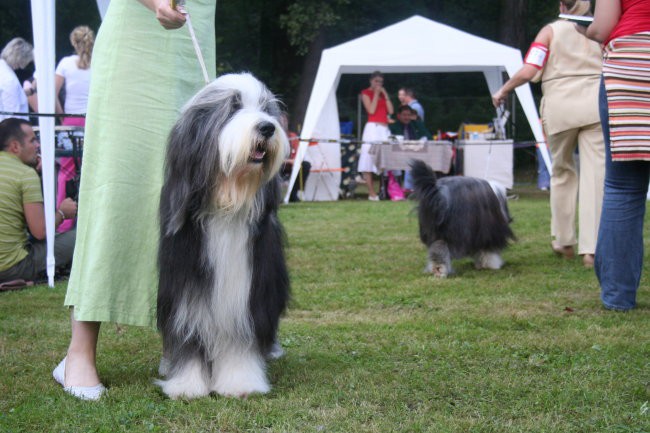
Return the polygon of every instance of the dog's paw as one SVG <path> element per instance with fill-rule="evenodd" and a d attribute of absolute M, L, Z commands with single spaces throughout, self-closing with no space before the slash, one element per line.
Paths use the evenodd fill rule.
<path fill-rule="evenodd" d="M 163 356 L 160 361 L 159 365 L 158 372 L 160 376 L 165 377 L 169 373 L 170 367 L 170 361 L 166 358 Z"/>
<path fill-rule="evenodd" d="M 156 380 L 155 382 L 170 399 L 191 399 L 209 396 L 210 390 L 203 369 L 199 361 L 192 361 L 181 368 L 179 372 L 172 374 L 167 380 Z M 167 374 L 169 374 L 169 366 L 167 366 Z"/>
<path fill-rule="evenodd" d="M 285 352 L 281 345 L 278 341 L 275 341 L 272 346 L 270 350 L 266 355 L 266 359 L 269 360 L 277 360 L 281 358 L 285 355 Z"/>
<path fill-rule="evenodd" d="M 245 398 L 253 394 L 266 394 L 271 390 L 270 386 L 265 380 L 257 381 L 251 380 L 248 378 L 241 378 L 241 380 L 235 381 L 222 381 L 216 385 L 213 391 L 222 396 L 226 397 Z"/>
<path fill-rule="evenodd" d="M 192 385 L 179 379 L 173 379 L 171 380 L 156 380 L 155 382 L 169 398 L 174 400 L 178 399 L 189 400 L 208 396 L 210 392 L 209 388 L 204 384 L 196 386 L 196 384 Z"/>
<path fill-rule="evenodd" d="M 489 252 L 483 252 L 479 253 L 475 259 L 474 265 L 476 269 L 487 269 L 496 270 L 501 269 L 504 263 L 499 253 Z"/>
<path fill-rule="evenodd" d="M 448 270 L 445 265 L 441 265 L 439 266 L 435 266 L 433 269 L 432 273 L 435 277 L 440 278 L 446 278 L 449 274 Z"/>
<path fill-rule="evenodd" d="M 251 394 L 264 394 L 269 392 L 271 388 L 267 380 L 263 361 L 257 357 L 238 357 L 222 360 L 215 375 L 212 390 L 222 396 L 231 397 L 244 398 Z"/>
<path fill-rule="evenodd" d="M 452 273 L 450 269 L 444 264 L 435 263 L 431 262 L 428 262 L 425 268 L 424 272 L 430 274 L 431 274 L 435 277 L 440 278 L 445 278 L 451 273 Z"/>

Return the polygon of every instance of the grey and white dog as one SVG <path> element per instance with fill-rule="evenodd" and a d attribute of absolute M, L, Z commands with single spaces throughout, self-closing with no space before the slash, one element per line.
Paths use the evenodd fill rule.
<path fill-rule="evenodd" d="M 433 170 L 423 161 L 415 160 L 410 162 L 415 188 L 415 196 L 418 201 L 419 229 L 420 239 L 428 247 L 428 262 L 425 270 L 435 276 L 444 278 L 453 272 L 452 259 L 472 256 L 476 269 L 501 269 L 503 262 L 500 253 L 515 237 L 509 225 L 512 220 L 508 210 L 505 190 L 502 186 L 477 178 L 461 176 L 453 176 L 437 179 Z"/>
<path fill-rule="evenodd" d="M 163 357 L 160 372 L 165 378 L 157 382 L 170 398 L 198 398 L 214 392 L 221 395 L 241 397 L 254 393 L 266 393 L 271 389 L 266 376 L 266 358 L 271 356 L 281 313 L 285 310 L 289 295 L 289 280 L 283 251 L 284 233 L 277 216 L 280 197 L 278 173 L 289 150 L 287 137 L 279 122 L 281 111 L 279 102 L 265 86 L 250 74 L 223 75 L 208 85 L 187 103 L 169 137 L 160 207 L 159 280 L 157 320 L 163 341 Z"/>

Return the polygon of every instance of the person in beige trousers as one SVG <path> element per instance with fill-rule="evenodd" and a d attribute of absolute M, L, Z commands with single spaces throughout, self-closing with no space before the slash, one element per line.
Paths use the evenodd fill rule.
<path fill-rule="evenodd" d="M 544 131 L 552 155 L 551 188 L 551 247 L 556 254 L 568 259 L 575 256 L 574 245 L 578 242 L 578 253 L 583 256 L 583 264 L 587 267 L 593 266 L 603 195 L 605 164 L 604 141 L 598 113 L 598 99 L 602 59 L 599 45 L 588 39 L 576 29 L 577 24 L 564 20 L 558 20 L 546 26 L 539 32 L 526 56 L 523 67 L 492 96 L 495 107 L 503 104 L 511 91 L 524 83 L 541 80 L 543 97 L 540 109 Z M 590 15 L 591 3 L 586 0 L 560 0 L 560 13 L 576 15 Z M 575 217 L 577 200 L 579 211 L 579 237 L 576 237 Z M 574 158 L 576 146 L 579 152 L 579 175 Z"/>

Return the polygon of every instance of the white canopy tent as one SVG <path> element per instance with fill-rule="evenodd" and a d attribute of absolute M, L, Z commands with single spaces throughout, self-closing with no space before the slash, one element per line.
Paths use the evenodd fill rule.
<path fill-rule="evenodd" d="M 38 105 L 41 112 L 46 113 L 55 113 L 55 85 L 54 81 L 56 56 L 55 49 L 55 0 L 31 0 L 32 25 L 34 42 L 34 57 L 35 67 L 39 71 L 38 88 Z M 48 285 L 54 287 L 54 270 L 55 266 L 54 253 L 55 221 L 55 180 L 54 173 L 55 121 L 53 117 L 44 116 L 39 118 L 39 124 L 41 148 L 45 218 L 46 222 L 47 264 Z M 97 0 L 98 7 L 103 15 L 110 0 Z"/>
<path fill-rule="evenodd" d="M 31 0 L 32 22 L 34 41 L 34 58 L 35 66 L 39 73 L 39 79 L 38 106 L 43 113 L 55 113 L 55 86 L 54 82 L 55 68 L 55 0 Z M 54 266 L 55 206 L 55 199 L 54 188 L 55 184 L 54 171 L 54 142 L 55 138 L 53 117 L 39 117 L 42 165 L 42 175 L 46 228 L 47 254 L 47 267 L 48 283 L 50 287 L 54 287 Z"/>
<path fill-rule="evenodd" d="M 110 1 L 111 0 L 97 0 L 97 4 L 99 9 L 100 15 L 102 19 L 102 21 L 104 17 L 108 8 Z"/>
<path fill-rule="evenodd" d="M 523 65 L 521 54 L 519 50 L 469 34 L 417 15 L 364 36 L 323 51 L 320 64 L 306 112 L 302 130 L 300 143 L 284 202 L 288 202 L 290 191 L 297 178 L 301 162 L 306 155 L 317 171 L 310 175 L 305 186 L 305 195 L 316 200 L 335 200 L 337 196 L 332 197 L 332 191 L 338 192 L 340 176 L 340 144 L 336 142 L 321 142 L 316 146 L 308 146 L 309 139 L 340 139 L 340 131 L 336 92 L 342 74 L 369 74 L 377 69 L 384 73 L 432 73 L 455 72 L 483 72 L 491 94 L 497 91 L 503 83 L 503 71 L 512 77 Z M 517 88 L 516 92 L 537 143 L 544 143 L 544 137 L 530 88 L 527 84 Z M 550 168 L 550 159 L 546 146 L 539 146 L 546 164 Z M 319 173 L 318 168 L 326 168 Z"/>

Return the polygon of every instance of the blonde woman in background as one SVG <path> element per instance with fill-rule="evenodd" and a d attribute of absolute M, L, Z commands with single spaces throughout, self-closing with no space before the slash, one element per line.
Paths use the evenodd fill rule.
<path fill-rule="evenodd" d="M 578 242 L 578 253 L 583 256 L 584 267 L 593 267 L 602 203 L 605 166 L 605 150 L 598 109 L 598 101 L 601 67 L 601 50 L 597 43 L 588 39 L 576 28 L 577 24 L 564 20 L 557 20 L 541 29 L 525 57 L 523 67 L 492 96 L 494 105 L 498 106 L 506 101 L 508 94 L 517 87 L 530 81 L 541 81 L 543 97 L 540 109 L 544 131 L 552 156 L 551 191 L 550 195 L 552 248 L 557 255 L 570 259 L 574 257 L 574 245 Z M 560 13 L 585 16 L 591 15 L 591 5 L 589 0 L 560 0 Z M 579 205 L 579 238 L 576 238 L 575 218 L 577 201 Z M 573 157 L 577 146 L 579 150 L 579 174 Z"/>
<path fill-rule="evenodd" d="M 75 54 L 63 58 L 57 65 L 55 78 L 56 102 L 56 111 L 60 114 L 85 114 L 87 109 L 88 96 L 90 84 L 91 62 L 95 36 L 93 31 L 87 26 L 78 26 L 70 33 L 70 41 L 75 50 Z M 57 185 L 57 205 L 66 198 L 66 183 L 78 173 L 72 157 L 64 157 L 59 160 L 60 166 Z M 62 126 L 85 126 L 85 117 L 63 117 Z M 74 220 L 67 220 L 56 229 L 60 233 L 70 230 L 74 225 Z M 64 88 L 65 100 L 61 103 L 62 90 Z"/>
<path fill-rule="evenodd" d="M 57 113 L 74 114 L 86 114 L 90 77 L 92 53 L 95 36 L 93 31 L 87 26 L 78 26 L 70 33 L 70 41 L 76 53 L 63 58 L 58 64 L 56 70 L 55 82 L 57 99 Z M 62 124 L 67 125 L 82 126 L 86 123 L 84 118 L 69 117 L 71 118 L 64 118 Z M 65 102 L 61 103 L 61 89 L 65 89 Z"/>

